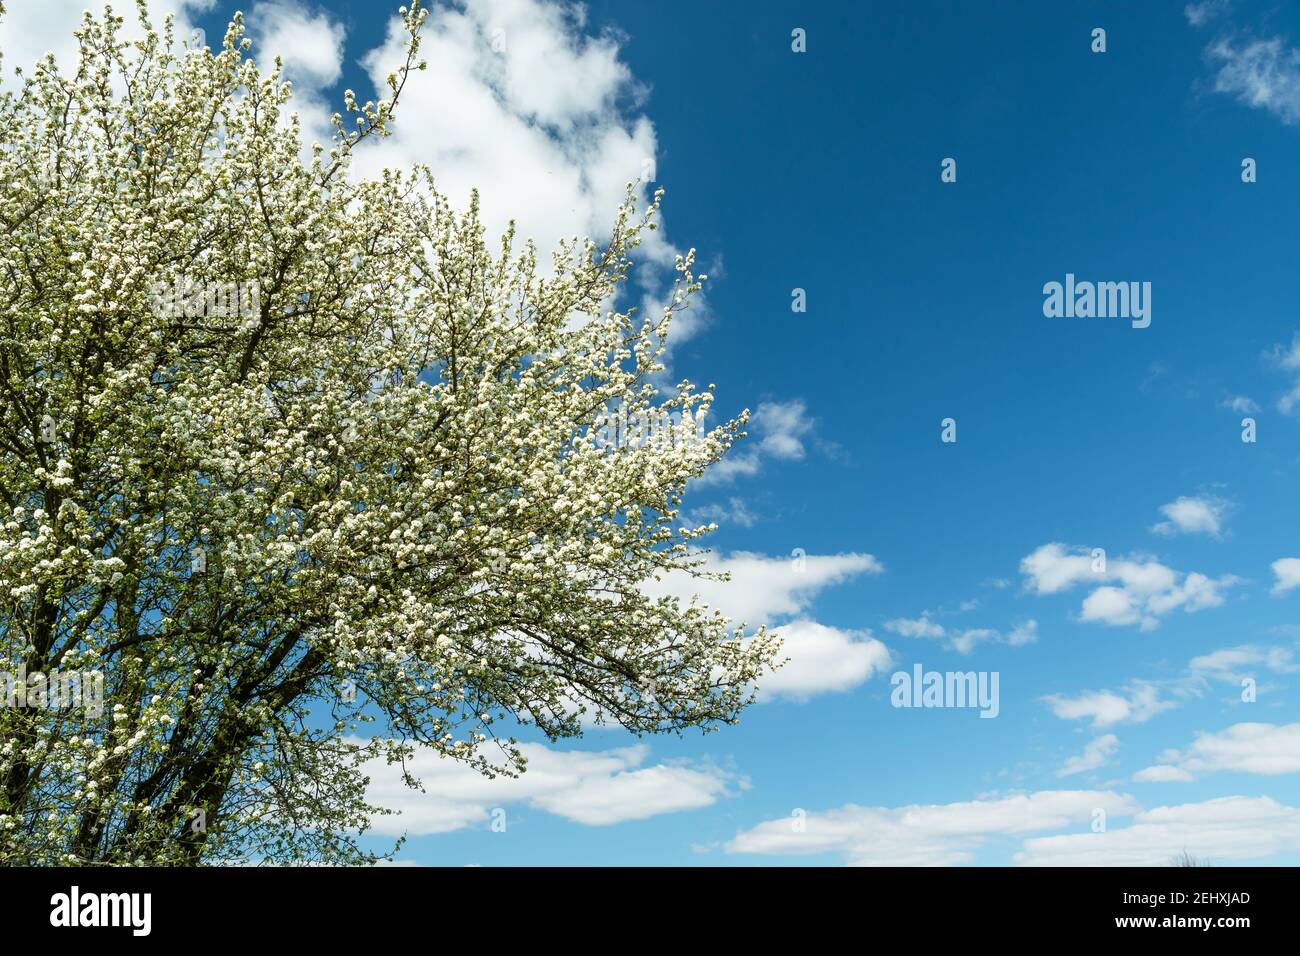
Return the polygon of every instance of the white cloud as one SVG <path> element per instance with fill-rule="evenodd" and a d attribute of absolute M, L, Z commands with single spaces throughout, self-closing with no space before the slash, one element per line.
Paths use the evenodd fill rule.
<path fill-rule="evenodd" d="M 1300 52 L 1285 45 L 1280 37 L 1269 38 L 1243 41 L 1239 44 L 1227 38 L 1216 40 L 1206 51 L 1208 59 L 1219 66 L 1214 82 L 1214 91 L 1235 95 L 1239 101 L 1253 108 L 1261 108 L 1273 113 L 1285 124 L 1300 122 Z"/>
<path fill-rule="evenodd" d="M 944 627 L 931 621 L 928 616 L 928 612 L 924 612 L 919 619 L 911 619 L 899 618 L 888 621 L 884 625 L 886 629 L 905 637 L 920 638 L 943 638 L 947 633 Z"/>
<path fill-rule="evenodd" d="M 396 816 L 377 816 L 372 830 L 380 835 L 442 833 L 488 823 L 495 808 L 521 804 L 588 825 L 600 826 L 707 806 L 732 793 L 732 785 L 747 786 L 732 774 L 708 763 L 664 763 L 643 767 L 649 749 L 643 745 L 600 751 L 560 751 L 538 744 L 522 744 L 521 748 L 528 762 L 526 773 L 517 778 L 489 778 L 461 762 L 439 758 L 434 752 L 420 748 L 406 766 L 422 783 L 425 794 L 404 786 L 399 766 L 377 759 L 366 764 L 363 771 L 372 779 L 367 795 L 372 804 L 401 812 Z"/>
<path fill-rule="evenodd" d="M 6 4 L 6 12 L 0 19 L 0 48 L 4 57 L 4 67 L 7 72 L 19 66 L 29 75 L 32 64 L 47 53 L 54 53 L 65 76 L 75 72 L 78 45 L 73 33 L 79 28 L 84 11 L 89 10 L 97 16 L 101 16 L 105 4 L 96 0 L 20 0 Z M 164 15 L 176 15 L 176 36 L 182 39 L 189 38 L 193 28 L 189 15 L 191 11 L 201 11 L 213 5 L 211 0 L 151 0 L 149 7 L 155 25 L 161 28 Z M 119 7 L 129 7 L 123 26 L 123 35 L 129 39 L 138 39 L 141 35 L 133 4 L 111 4 L 119 15 L 124 12 Z"/>
<path fill-rule="evenodd" d="M 1273 595 L 1281 595 L 1300 585 L 1300 558 L 1282 558 L 1272 563 L 1271 568 L 1276 578 L 1272 591 Z"/>
<path fill-rule="evenodd" d="M 1205 533 L 1215 538 L 1219 536 L 1229 503 L 1221 499 L 1209 497 L 1192 497 L 1184 496 L 1160 507 L 1160 511 L 1168 519 L 1153 526 L 1152 531 L 1164 535 Z"/>
<path fill-rule="evenodd" d="M 1244 676 L 1254 676 L 1260 667 L 1278 674 L 1300 672 L 1300 664 L 1294 663 L 1294 652 L 1288 648 L 1273 646 L 1242 645 L 1217 650 L 1193 658 L 1188 664 L 1185 676 L 1161 681 L 1133 680 L 1119 690 L 1086 691 L 1073 695 L 1056 694 L 1042 698 L 1056 717 L 1067 720 L 1090 720 L 1094 728 L 1101 729 L 1120 724 L 1142 723 L 1163 712 L 1178 707 L 1183 700 L 1202 695 L 1209 680 L 1238 684 Z M 1137 779 L 1174 779 L 1167 776 L 1145 776 Z"/>
<path fill-rule="evenodd" d="M 920 618 L 914 619 L 898 618 L 887 621 L 884 626 L 887 630 L 906 637 L 941 640 L 945 646 L 962 654 L 969 654 L 979 645 L 985 643 L 999 643 L 1011 646 L 1022 646 L 1037 641 L 1037 622 L 1031 619 L 1017 626 L 1007 634 L 991 628 L 947 628 L 931 620 L 928 612 L 923 612 Z M 964 605 L 963 610 L 973 609 Z"/>
<path fill-rule="evenodd" d="M 798 812 L 790 817 L 770 820 L 737 834 L 725 847 L 728 853 L 783 855 L 840 854 L 849 864 L 890 866 L 951 865 L 970 862 L 976 850 L 995 838 L 1021 835 L 1074 826 L 1086 829 L 1099 809 L 1112 816 L 1123 816 L 1139 810 L 1132 798 L 1107 791 L 1044 791 L 941 805 L 912 805 L 893 808 L 849 805 L 826 811 Z"/>
<path fill-rule="evenodd" d="M 1021 646 L 1036 642 L 1038 638 L 1038 625 L 1036 620 L 1030 619 L 1022 624 L 1016 626 L 1005 638 L 1005 643 L 1011 646 Z"/>
<path fill-rule="evenodd" d="M 1300 849 L 1300 809 L 1282 805 L 1267 797 L 1229 796 L 1198 803 L 1140 811 L 1126 827 L 1108 826 L 1104 832 L 1073 833 L 1027 839 L 1016 859 L 1020 864 L 1038 866 L 1168 866 L 1173 858 L 1183 853 L 1215 863 L 1236 860 L 1253 860 Z"/>
<path fill-rule="evenodd" d="M 891 866 L 964 864 L 971 862 L 979 849 L 997 840 L 1023 838 L 1016 862 L 1028 866 L 1166 866 L 1182 852 L 1213 862 L 1260 859 L 1300 849 L 1300 810 L 1266 797 L 1229 796 L 1197 803 L 1144 809 L 1130 796 L 1107 791 L 1079 791 L 1040 791 L 944 805 L 913 805 L 894 808 L 847 805 L 837 809 L 769 820 L 739 834 L 725 846 L 728 853 L 787 855 L 837 854 L 850 864 Z M 1092 824 L 1104 814 L 1106 827 L 1097 831 Z"/>
<path fill-rule="evenodd" d="M 607 236 L 628 182 L 639 181 L 643 200 L 652 193 L 656 174 L 657 139 L 652 122 L 639 110 L 647 92 L 620 57 L 622 38 L 612 32 L 589 33 L 584 6 L 563 0 L 454 0 L 432 4 L 420 51 L 428 69 L 409 74 L 389 137 L 365 142 L 357 151 L 352 175 L 370 177 L 384 167 L 406 169 L 419 162 L 430 166 L 438 187 L 457 207 L 467 207 L 472 188 L 480 190 L 480 214 L 489 236 L 499 235 L 513 219 L 521 238 L 536 238 L 542 263 L 564 236 Z M 257 0 L 247 18 L 254 57 L 261 62 L 282 55 L 308 142 L 328 143 L 333 129 L 328 116 L 342 105 L 326 103 L 322 92 L 340 79 L 344 56 L 344 27 L 322 10 L 290 0 Z M 660 313 L 675 274 L 671 266 L 678 251 L 661 228 L 644 235 L 636 275 L 644 295 L 642 314 Z M 358 57 L 376 91 L 388 95 L 386 77 L 406 59 L 407 38 L 395 9 L 388 11 L 385 41 Z M 674 320 L 671 344 L 681 344 L 708 319 L 707 298 L 699 294 Z M 61 22 L 48 3 L 5 19 L 11 33 L 50 32 L 45 24 Z M 0 49 L 33 47 L 0 33 Z M 154 0 L 158 11 L 181 9 L 182 0 Z M 79 10 L 82 0 L 56 0 L 53 6 Z M 211 0 L 194 0 L 185 7 L 211 7 Z"/>
<path fill-rule="evenodd" d="M 1195 778 L 1189 773 L 1174 766 L 1168 765 L 1156 765 L 1137 772 L 1133 776 L 1134 782 L 1188 782 Z"/>
<path fill-rule="evenodd" d="M 432 6 L 421 51 L 427 70 L 410 75 L 391 138 L 376 142 L 358 158 L 358 170 L 369 175 L 381 166 L 406 167 L 420 161 L 430 165 L 441 189 L 457 205 L 466 205 L 472 187 L 481 188 L 483 217 L 490 234 L 501 232 L 510 218 L 518 219 L 521 236 L 534 236 L 544 245 L 566 235 L 600 235 L 607 231 L 627 181 L 638 179 L 652 165 L 657 148 L 653 128 L 645 116 L 625 115 L 622 104 L 637 106 L 644 93 L 622 60 L 616 37 L 587 35 L 581 6 L 530 0 L 477 0 L 473 3 Z M 362 58 L 376 89 L 386 89 L 385 77 L 405 59 L 406 40 L 397 17 L 393 16 L 385 43 Z"/>
<path fill-rule="evenodd" d="M 419 162 L 431 168 L 437 187 L 455 207 L 467 208 L 472 189 L 480 190 L 480 216 L 489 237 L 499 236 L 513 220 L 519 240 L 536 239 L 543 270 L 563 237 L 607 237 L 628 183 L 637 182 L 644 207 L 657 185 L 657 137 L 652 123 L 640 110 L 647 92 L 622 59 L 622 37 L 612 31 L 589 32 L 584 6 L 565 0 L 452 0 L 433 5 L 422 34 L 421 56 L 428 68 L 410 75 L 396 110 L 391 136 L 362 143 L 357 152 L 351 175 L 372 178 L 383 168 L 406 169 Z M 633 274 L 639 288 L 641 315 L 658 318 L 671 298 L 675 257 L 684 252 L 669 241 L 662 214 L 657 230 L 643 234 Z M 359 58 L 375 89 L 387 93 L 386 77 L 404 63 L 408 40 L 398 17 L 391 16 L 384 43 Z M 674 315 L 669 346 L 680 346 L 709 321 L 708 297 L 700 293 Z"/>
<path fill-rule="evenodd" d="M 1001 636 L 997 630 L 986 628 L 969 628 L 958 631 L 950 632 L 947 643 L 950 648 L 962 654 L 970 654 L 978 644 L 1001 641 Z"/>
<path fill-rule="evenodd" d="M 574 821 L 595 826 L 609 825 L 632 819 L 642 819 L 666 813 L 695 809 L 710 805 L 728 791 L 728 780 L 722 772 L 713 767 L 697 768 L 688 766 L 659 764 L 651 767 L 584 780 L 573 788 L 554 791 L 534 797 L 532 802 L 542 809 Z"/>
<path fill-rule="evenodd" d="M 255 38 L 255 46 L 266 52 L 257 55 L 259 59 L 278 56 L 282 59 L 288 76 L 297 83 L 304 83 L 315 89 L 335 84 L 341 76 L 345 29 L 323 12 L 312 15 L 299 3 L 290 3 L 285 0 L 261 0 L 253 6 L 248 19 L 249 31 Z M 269 69 L 270 63 L 261 64 L 264 70 Z"/>
<path fill-rule="evenodd" d="M 323 12 L 311 13 L 300 3 L 287 0 L 260 0 L 252 8 L 247 18 L 248 37 L 253 40 L 252 56 L 262 71 L 269 73 L 277 56 L 283 61 L 285 78 L 291 82 L 294 93 L 293 110 L 299 114 L 307 147 L 313 141 L 327 143 L 334 129 L 328 118 L 336 110 L 325 101 L 323 91 L 341 78 L 346 29 Z"/>
<path fill-rule="evenodd" d="M 621 58 L 622 38 L 611 32 L 588 33 L 583 5 L 560 0 L 452 0 L 433 4 L 423 34 L 422 54 L 429 68 L 410 74 L 389 137 L 365 142 L 357 150 L 352 176 L 375 176 L 383 167 L 406 169 L 418 162 L 430 166 L 439 189 L 458 207 L 467 207 L 471 188 L 480 189 L 480 213 L 489 237 L 499 235 L 513 219 L 521 238 L 536 237 L 542 264 L 564 236 L 607 236 L 628 182 L 640 180 L 642 197 L 647 201 L 656 179 L 657 140 L 652 122 L 639 110 L 646 93 Z M 342 103 L 327 104 L 323 92 L 341 77 L 345 29 L 320 7 L 283 0 L 256 0 L 247 18 L 253 56 L 265 70 L 276 53 L 283 56 L 306 140 L 327 144 L 334 130 L 328 118 Z M 14 3 L 0 23 L 0 46 L 9 64 L 27 63 L 50 48 L 68 62 L 76 47 L 71 35 L 85 0 Z M 660 221 L 660 228 L 643 236 L 635 274 L 642 296 L 642 314 L 659 314 L 668 298 L 677 253 Z M 358 57 L 376 90 L 387 96 L 386 77 L 405 60 L 407 38 L 394 7 L 389 13 L 384 43 Z M 674 320 L 670 345 L 680 345 L 708 320 L 708 298 L 699 294 Z M 189 35 L 188 11 L 212 8 L 214 0 L 152 0 L 154 15 L 179 12 L 179 35 Z M 127 36 L 137 34 L 133 15 L 126 15 Z"/>
<path fill-rule="evenodd" d="M 1161 755 L 1156 766 L 1139 772 L 1135 779 L 1146 781 L 1164 779 L 1191 780 L 1196 776 L 1219 771 L 1227 771 L 1267 775 L 1276 775 L 1300 772 L 1300 723 L 1281 725 L 1262 723 L 1238 723 L 1219 733 L 1199 732 L 1192 744 L 1183 752 L 1169 751 Z M 1178 776 L 1160 776 L 1173 773 L 1164 767 L 1169 767 L 1182 774 Z"/>
<path fill-rule="evenodd" d="M 639 181 L 643 197 L 648 198 L 656 178 L 657 138 L 653 124 L 639 109 L 646 92 L 621 58 L 621 38 L 611 32 L 589 34 L 582 5 L 548 0 L 459 0 L 434 6 L 424 29 L 421 53 L 428 69 L 411 75 L 396 112 L 393 136 L 362 145 L 355 166 L 356 175 L 374 175 L 381 167 L 406 168 L 419 161 L 431 167 L 438 188 L 457 206 L 466 207 L 472 188 L 480 190 L 481 217 L 489 235 L 498 235 L 514 219 L 520 239 L 535 238 L 544 263 L 561 237 L 607 235 L 628 182 Z M 635 275 L 645 295 L 641 313 L 658 317 L 668 299 L 676 249 L 662 228 L 644 235 Z M 386 90 L 385 79 L 405 58 L 406 37 L 394 16 L 384 43 L 361 59 L 376 89 Z M 708 320 L 707 300 L 701 295 L 675 316 L 670 343 L 680 345 Z"/>
<path fill-rule="evenodd" d="M 728 556 L 708 555 L 701 571 L 728 573 L 731 580 L 724 581 L 696 578 L 684 572 L 671 572 L 661 580 L 647 583 L 643 589 L 652 596 L 673 595 L 687 602 L 693 594 L 737 623 L 743 622 L 750 627 L 769 624 L 775 619 L 803 614 L 821 590 L 863 574 L 883 573 L 884 566 L 871 554 L 803 555 L 791 557 L 771 557 L 748 552 L 735 552 Z"/>
<path fill-rule="evenodd" d="M 1147 682 L 1133 682 L 1120 693 L 1112 691 L 1087 691 L 1075 696 L 1051 695 L 1043 698 L 1056 717 L 1067 720 L 1090 719 L 1094 728 L 1103 728 L 1122 723 L 1143 723 L 1159 713 L 1177 706 L 1175 702 L 1163 699 L 1157 685 Z"/>
<path fill-rule="evenodd" d="M 747 431 L 749 438 L 734 447 L 722 460 L 710 468 L 696 483 L 702 485 L 716 484 L 757 474 L 765 461 L 772 458 L 789 460 L 802 459 L 806 454 L 804 441 L 816 423 L 808 417 L 805 402 L 797 399 L 787 402 L 761 402 L 752 415 Z"/>
<path fill-rule="evenodd" d="M 1236 576 L 1228 575 L 1215 579 L 1193 571 L 1183 575 L 1150 558 L 1094 558 L 1087 549 L 1070 549 L 1059 543 L 1050 543 L 1040 547 L 1021 561 L 1020 569 L 1030 590 L 1039 595 L 1058 593 L 1082 584 L 1096 587 L 1082 602 L 1080 618 L 1085 621 L 1096 621 L 1112 625 L 1138 625 L 1143 631 L 1155 628 L 1160 617 L 1179 607 L 1188 613 L 1222 605 L 1224 601 L 1223 591 L 1240 582 Z"/>
<path fill-rule="evenodd" d="M 429 68 L 411 74 L 398 106 L 392 136 L 362 144 L 353 174 L 372 177 L 383 167 L 408 168 L 418 161 L 430 165 L 439 187 L 457 206 L 467 206 L 471 187 L 480 188 L 482 217 L 489 235 L 500 234 L 513 218 L 522 237 L 536 236 L 543 260 L 560 237 L 606 235 L 628 182 L 641 179 L 646 197 L 655 178 L 656 136 L 650 120 L 638 111 L 645 92 L 621 58 L 620 39 L 611 33 L 589 35 L 582 5 L 550 0 L 457 0 L 432 5 L 421 52 Z M 326 105 L 320 91 L 339 80 L 344 54 L 344 28 L 325 13 L 288 0 L 257 0 L 248 16 L 252 55 L 261 62 L 282 55 L 307 135 L 328 142 L 330 113 L 342 104 Z M 68 63 L 77 48 L 72 35 L 86 0 L 49 0 L 43 3 L 13 2 L 0 22 L 0 45 L 8 65 L 25 64 L 50 49 Z M 387 93 L 386 76 L 405 60 L 406 36 L 393 6 L 383 44 L 359 57 L 375 89 Z M 662 228 L 646 236 L 640 252 L 654 266 L 636 273 L 653 297 L 676 253 Z M 178 12 L 181 35 L 191 29 L 184 12 L 211 7 L 211 0 L 151 0 L 154 17 Z M 688 337 L 694 318 L 685 312 L 674 325 L 674 341 Z M 133 14 L 126 16 L 127 34 L 136 33 Z"/>
<path fill-rule="evenodd" d="M 871 637 L 870 632 L 847 631 L 806 620 L 796 620 L 774 630 L 782 640 L 782 656 L 789 658 L 789 662 L 760 681 L 759 700 L 770 700 L 778 697 L 802 701 L 818 694 L 850 690 L 892 665 L 890 650 L 881 642 Z"/>
<path fill-rule="evenodd" d="M 1235 647 L 1222 649 L 1195 658 L 1188 664 L 1192 674 L 1231 683 L 1240 683 L 1241 678 L 1252 676 L 1255 666 L 1262 666 L 1276 673 L 1291 673 L 1300 670 L 1300 665 L 1293 663 L 1293 651 L 1280 647 L 1264 647 L 1256 645 L 1243 645 Z"/>
<path fill-rule="evenodd" d="M 773 402 L 760 403 L 755 413 L 753 420 L 760 436 L 760 446 L 765 454 L 784 459 L 799 459 L 804 457 L 805 451 L 802 439 L 811 429 L 813 424 L 807 417 L 805 403 L 799 399 L 785 403 Z"/>
<path fill-rule="evenodd" d="M 773 630 L 784 641 L 780 656 L 788 661 L 760 682 L 760 700 L 783 698 L 803 701 L 817 694 L 844 691 L 862 683 L 891 664 L 889 649 L 867 631 L 846 630 L 823 625 L 804 616 L 820 591 L 860 575 L 883 573 L 883 565 L 870 554 L 801 555 L 785 558 L 738 552 L 725 556 L 709 555 L 702 570 L 731 575 L 728 581 L 695 578 L 684 572 L 673 572 L 642 588 L 653 597 L 675 596 L 687 603 L 695 596 L 733 621 L 751 628 L 785 621 Z"/>
<path fill-rule="evenodd" d="M 1021 574 L 1029 577 L 1034 592 L 1040 595 L 1057 593 L 1073 587 L 1080 582 L 1104 579 L 1103 571 L 1094 569 L 1094 559 L 1086 553 L 1069 553 L 1063 544 L 1053 543 L 1042 546 L 1022 560 L 1020 566 Z"/>
<path fill-rule="evenodd" d="M 1096 738 L 1088 743 L 1081 754 L 1070 757 L 1056 775 L 1062 777 L 1096 769 L 1104 765 L 1108 757 L 1118 748 L 1118 737 L 1113 734 L 1107 734 Z"/>

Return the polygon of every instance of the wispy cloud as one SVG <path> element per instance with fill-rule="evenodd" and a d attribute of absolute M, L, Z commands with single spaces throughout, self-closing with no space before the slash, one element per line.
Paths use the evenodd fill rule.
<path fill-rule="evenodd" d="M 1218 67 L 1214 80 L 1214 91 L 1235 96 L 1243 104 L 1271 112 L 1286 124 L 1300 123 L 1300 52 L 1284 43 L 1280 36 L 1267 39 L 1238 40 L 1221 38 L 1213 42 L 1206 51 L 1207 59 Z"/>
<path fill-rule="evenodd" d="M 1221 649 L 1192 659 L 1188 670 L 1194 675 L 1229 683 L 1239 683 L 1243 678 L 1253 676 L 1258 668 L 1262 667 L 1274 673 L 1292 673 L 1300 670 L 1300 665 L 1294 664 L 1294 652 L 1288 648 L 1274 646 L 1242 645 Z"/>
<path fill-rule="evenodd" d="M 1070 757 L 1056 775 L 1062 777 L 1068 776 L 1097 769 L 1105 764 L 1110 756 L 1119 746 L 1118 736 L 1111 734 L 1107 734 L 1096 738 L 1087 744 L 1081 754 Z"/>
<path fill-rule="evenodd" d="M 758 522 L 759 516 L 751 510 L 743 499 L 733 496 L 727 499 L 726 503 L 713 503 L 691 509 L 686 518 L 686 522 L 693 525 L 716 524 L 720 526 L 733 525 L 749 528 Z"/>
<path fill-rule="evenodd" d="M 698 480 L 697 485 L 707 485 L 727 482 L 757 474 L 767 460 L 799 460 L 806 456 L 805 441 L 815 426 L 815 420 L 808 416 L 805 402 L 797 399 L 787 402 L 761 402 L 752 415 L 747 431 L 747 439 L 737 444 L 722 460 L 712 467 Z"/>
<path fill-rule="evenodd" d="M 1186 4 L 1184 13 L 1192 27 L 1198 28 L 1225 12 L 1230 7 L 1230 0 L 1200 0 Z"/>
<path fill-rule="evenodd" d="M 1036 642 L 1038 638 L 1038 625 L 1036 620 L 1030 619 L 1006 632 L 990 628 L 948 628 L 932 620 L 928 612 L 924 612 L 917 619 L 895 618 L 884 623 L 885 629 L 905 637 L 939 640 L 948 648 L 963 654 L 970 654 L 979 644 L 996 643 L 1012 646 L 1021 646 Z M 974 609 L 963 606 L 963 610 Z"/>
<path fill-rule="evenodd" d="M 1252 399 L 1246 396 L 1237 395 L 1226 398 L 1220 403 L 1221 407 L 1231 410 L 1240 414 L 1253 414 L 1260 410 L 1258 404 Z"/>
<path fill-rule="evenodd" d="M 1300 333 L 1296 333 L 1289 345 L 1277 344 L 1267 353 L 1267 357 L 1280 369 L 1296 377 L 1291 387 L 1277 401 L 1277 409 L 1284 414 L 1291 415 L 1300 411 Z"/>

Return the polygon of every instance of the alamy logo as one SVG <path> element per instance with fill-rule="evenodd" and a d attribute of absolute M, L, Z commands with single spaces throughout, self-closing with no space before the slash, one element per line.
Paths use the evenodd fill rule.
<path fill-rule="evenodd" d="M 202 283 L 182 278 L 171 283 L 155 282 L 151 288 L 151 297 L 155 314 L 160 318 L 219 319 L 243 318 L 248 319 L 259 317 L 261 308 L 260 284 L 256 281 L 235 283 Z"/>
<path fill-rule="evenodd" d="M 103 714 L 104 679 L 101 671 L 78 672 L 74 671 L 62 672 L 56 669 L 48 673 L 36 672 L 28 673 L 23 663 L 16 672 L 0 671 L 0 707 L 15 708 L 34 708 L 55 710 L 80 707 L 88 717 L 97 718 Z"/>
<path fill-rule="evenodd" d="M 897 708 L 980 708 L 980 718 L 995 718 L 1000 711 L 999 696 L 1000 672 L 925 672 L 919 663 L 914 665 L 913 672 L 899 671 L 891 676 L 891 704 Z"/>
<path fill-rule="evenodd" d="M 702 407 L 693 417 L 686 409 L 675 414 L 663 408 L 646 408 L 629 413 L 625 404 L 615 409 L 604 412 L 595 419 L 592 430 L 594 442 L 597 448 L 608 449 L 650 447 L 681 447 L 703 440 L 705 436 L 705 411 Z"/>
<path fill-rule="evenodd" d="M 1109 282 L 1076 281 L 1074 273 L 1067 273 L 1064 284 L 1052 280 L 1043 286 L 1044 301 L 1043 315 L 1050 318 L 1066 317 L 1129 318 L 1133 328 L 1147 328 L 1151 322 L 1151 281 Z"/>
<path fill-rule="evenodd" d="M 56 927 L 131 927 L 135 937 L 148 936 L 151 931 L 151 893 L 81 893 L 78 886 L 73 885 L 69 893 L 56 893 L 51 898 L 50 925 Z"/>

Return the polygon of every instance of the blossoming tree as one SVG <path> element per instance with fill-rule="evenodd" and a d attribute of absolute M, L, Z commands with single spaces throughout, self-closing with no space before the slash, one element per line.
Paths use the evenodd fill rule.
<path fill-rule="evenodd" d="M 490 246 L 473 202 L 456 213 L 420 168 L 361 181 L 348 171 L 357 144 L 386 134 L 409 71 L 419 68 L 420 4 L 402 10 L 410 52 L 380 103 L 346 102 L 330 144 L 304 147 L 288 83 L 255 65 L 238 16 L 217 51 L 183 49 L 168 23 L 155 29 L 139 0 L 140 39 L 128 40 L 122 17 L 84 18 L 75 75 L 48 58 L 0 89 L 0 668 L 25 678 L 26 697 L 0 709 L 0 859 L 7 863 L 199 863 L 216 860 L 363 862 L 358 836 L 379 808 L 368 806 L 363 763 L 425 747 L 493 774 L 524 771 L 518 748 L 494 728 L 531 725 L 552 739 L 577 735 L 588 721 L 613 721 L 639 734 L 734 723 L 776 650 L 769 635 L 741 633 L 708 607 L 644 595 L 642 583 L 673 568 L 700 573 L 695 540 L 708 530 L 678 526 L 683 490 L 738 439 L 742 418 L 685 440 L 609 447 L 592 434 L 613 408 L 695 422 L 713 398 L 685 382 L 665 394 L 653 385 L 672 318 L 700 287 L 690 255 L 681 258 L 670 307 L 651 319 L 613 308 L 639 242 L 654 227 L 660 197 L 639 212 L 631 188 L 606 241 L 565 240 L 547 263 L 509 232 Z M 54 672 L 103 675 L 103 708 L 53 701 L 40 684 Z"/>

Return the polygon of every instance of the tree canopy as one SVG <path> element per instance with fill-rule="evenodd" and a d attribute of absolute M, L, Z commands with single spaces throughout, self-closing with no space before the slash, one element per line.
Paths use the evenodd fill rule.
<path fill-rule="evenodd" d="M 113 13 L 81 21 L 75 74 L 48 58 L 0 86 L 0 669 L 27 678 L 28 699 L 0 708 L 0 861 L 25 864 L 370 861 L 356 838 L 372 817 L 362 763 L 424 746 L 493 774 L 524 770 L 515 742 L 493 728 L 530 724 L 552 739 L 575 736 L 591 721 L 612 721 L 640 734 L 734 723 L 776 650 L 770 635 L 744 633 L 705 606 L 645 595 L 643 583 L 674 568 L 700 573 L 697 539 L 709 529 L 681 526 L 683 491 L 739 438 L 745 417 L 697 432 L 713 391 L 657 385 L 672 318 L 700 288 L 692 253 L 678 258 L 676 290 L 661 316 L 618 307 L 637 245 L 656 224 L 660 195 L 642 209 L 631 186 L 606 238 L 565 238 L 548 259 L 512 233 L 488 241 L 475 200 L 457 211 L 420 167 L 361 180 L 348 167 L 360 142 L 387 134 L 408 73 L 418 68 L 422 6 L 402 8 L 410 52 L 381 102 L 359 104 L 349 93 L 329 144 L 306 144 L 280 67 L 259 68 L 237 16 L 217 50 L 184 48 L 169 21 L 156 28 L 140 0 L 138 40 Z M 603 441 L 602 425 L 614 411 L 624 419 L 686 422 L 638 441 Z M 82 706 L 55 706 L 33 675 L 81 674 Z M 102 675 L 102 706 L 90 706 L 89 674 Z"/>

